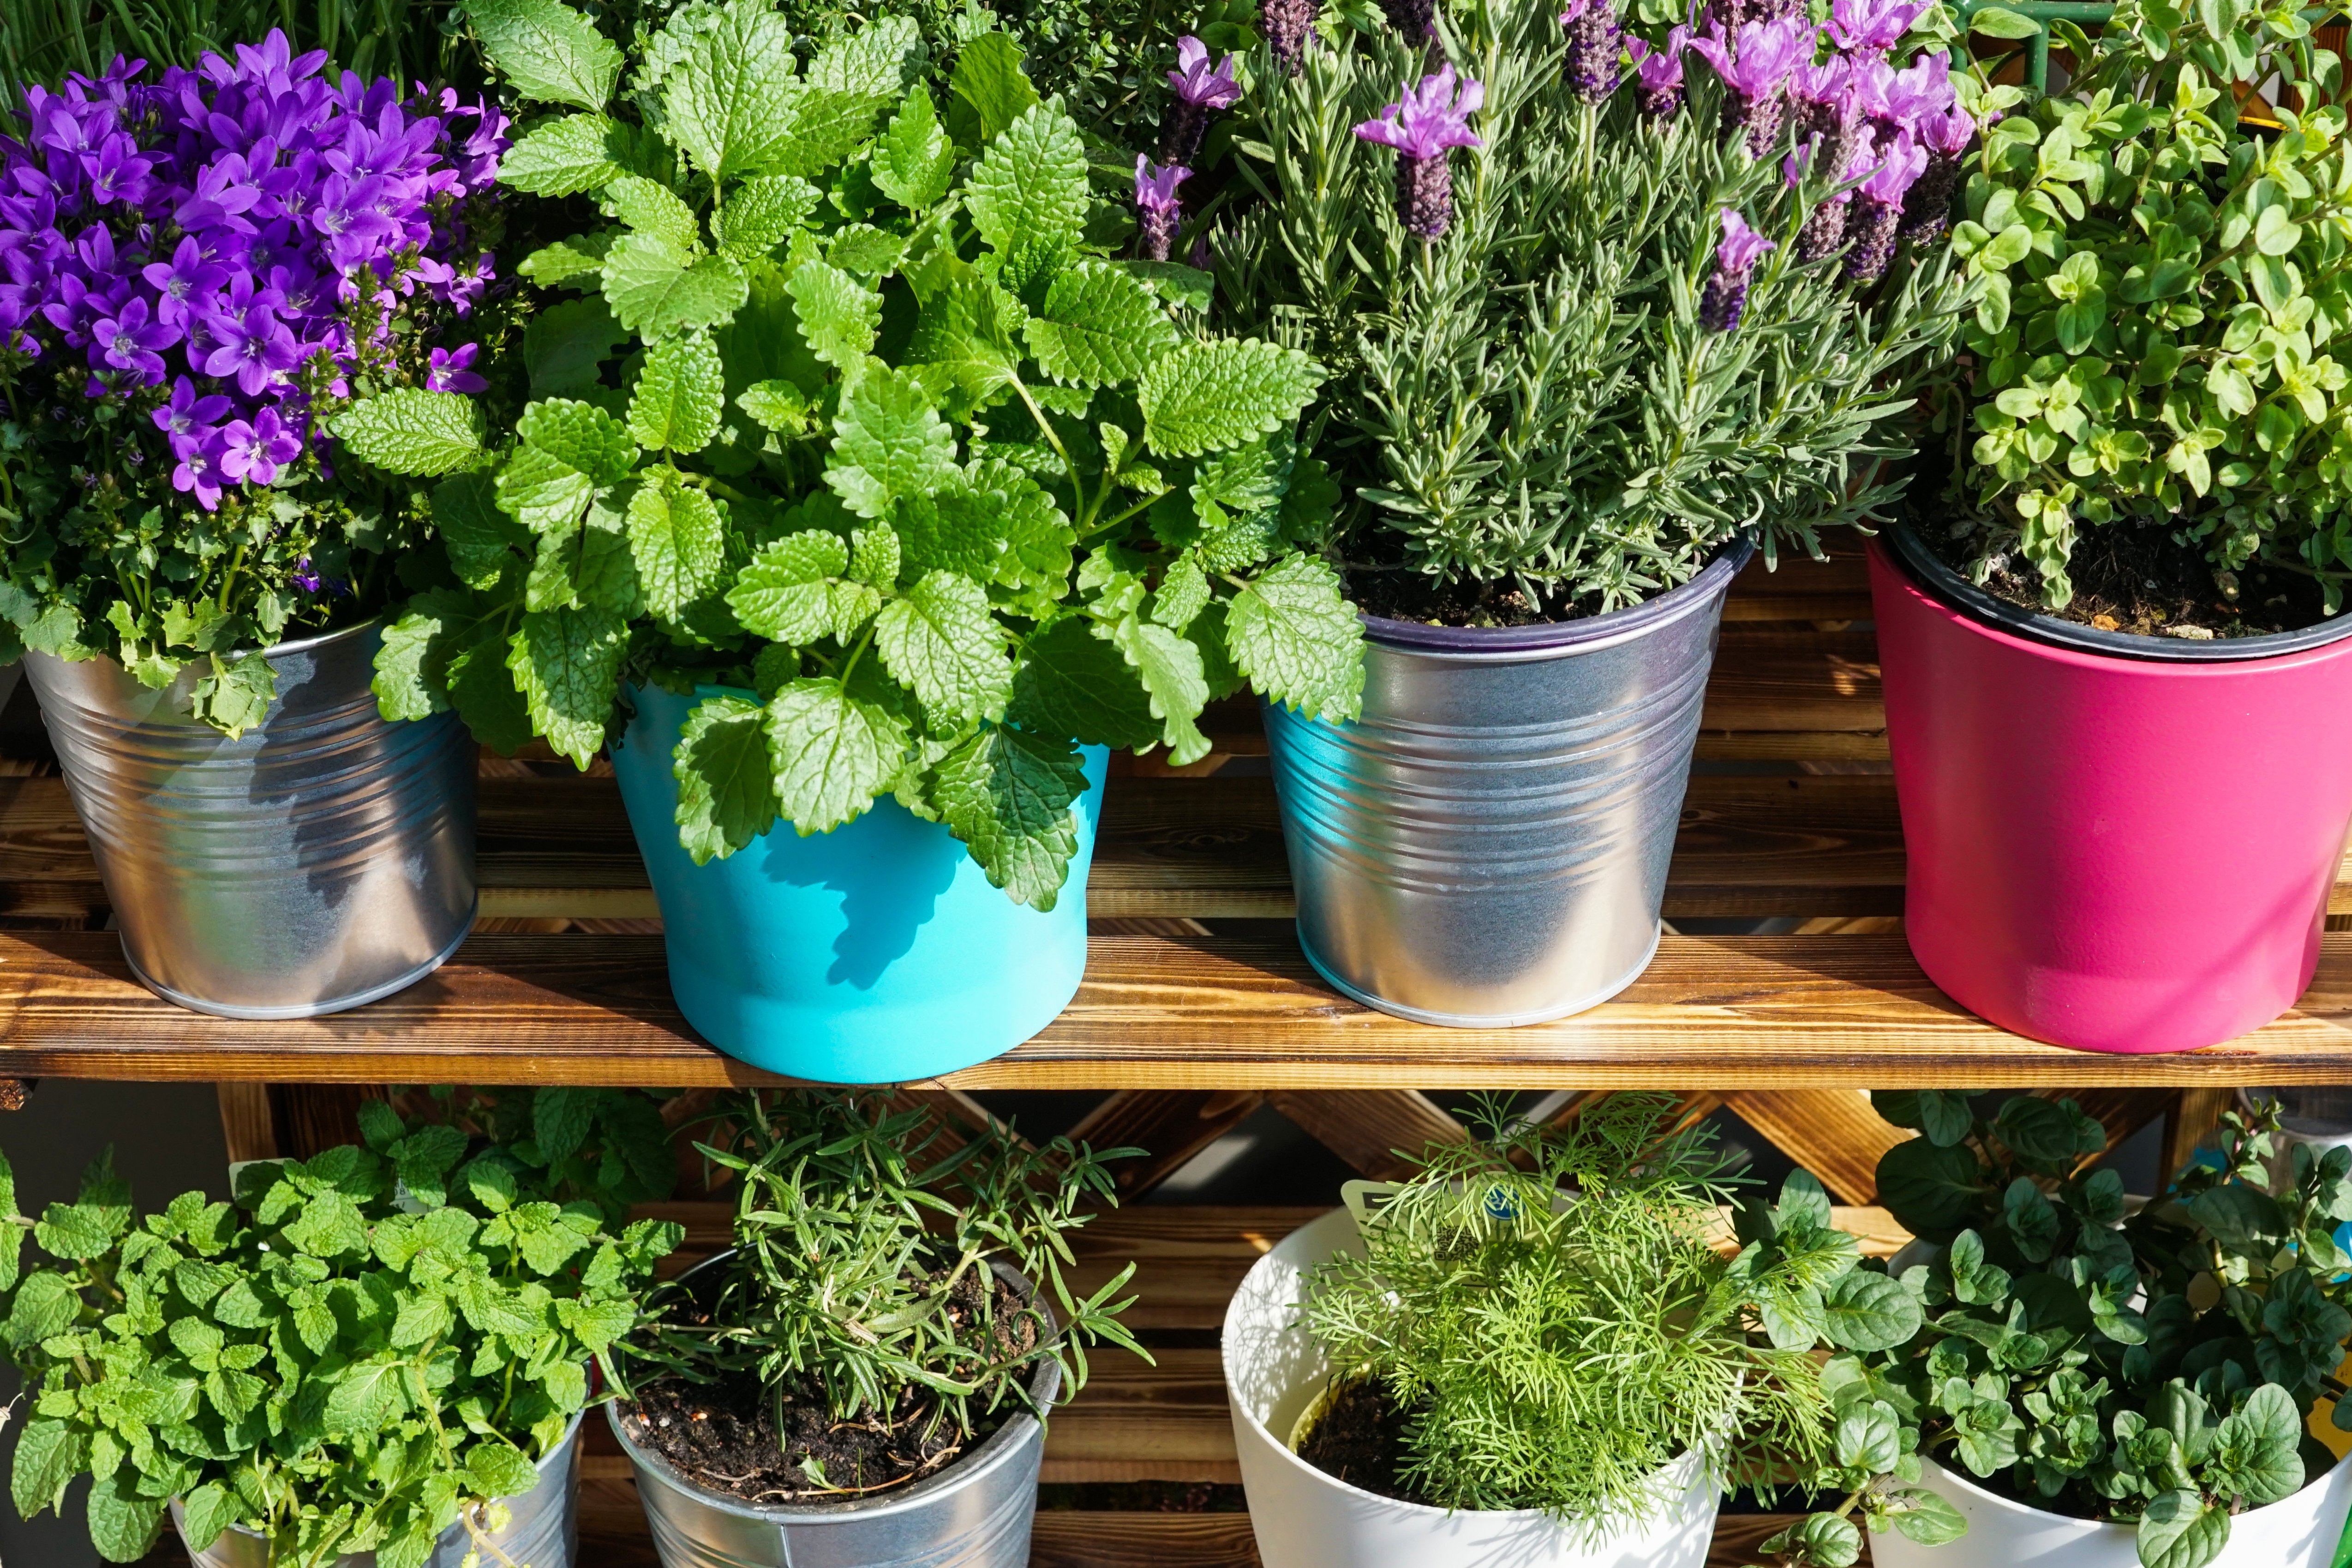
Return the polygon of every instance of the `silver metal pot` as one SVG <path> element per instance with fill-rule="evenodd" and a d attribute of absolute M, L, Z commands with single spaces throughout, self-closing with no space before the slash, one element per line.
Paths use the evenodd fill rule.
<path fill-rule="evenodd" d="M 867 1500 L 799 1506 L 755 1505 L 711 1493 L 681 1476 L 667 1460 L 632 1440 L 620 1401 L 607 1406 L 607 1418 L 633 1468 L 663 1568 L 1027 1568 L 1045 1429 L 1027 1413 L 1015 1414 L 971 1451 L 929 1478 Z M 1034 1373 L 1029 1388 L 1041 1408 L 1049 1407 L 1059 1388 L 1060 1366 L 1047 1359 Z M 1000 1268 L 997 1273 L 1026 1295 L 1030 1283 L 1016 1272 Z M 731 1251 L 716 1255 L 680 1278 L 688 1279 L 731 1257 Z"/>
<path fill-rule="evenodd" d="M 572 1422 L 561 1443 L 538 1465 L 540 1480 L 530 1492 L 503 1500 L 509 1516 L 507 1527 L 484 1535 L 517 1568 L 572 1568 L 578 1549 L 578 1442 L 586 1413 L 584 1409 Z M 188 1552 L 193 1568 L 286 1568 L 272 1563 L 268 1537 L 240 1526 L 223 1531 L 207 1550 Z M 441 1536 L 424 1568 L 459 1568 L 476 1544 L 462 1521 Z M 376 1568 L 376 1552 L 345 1554 L 333 1560 L 333 1568 Z M 182 1503 L 175 1498 L 171 1505 L 173 1527 L 184 1534 Z M 484 1564 L 499 1561 L 485 1552 Z"/>
<path fill-rule="evenodd" d="M 359 1005 L 398 991 L 440 965 L 464 939 L 475 919 L 476 748 L 455 713 L 399 724 L 381 719 L 370 684 L 382 627 L 375 623 L 236 657 L 267 658 L 276 672 L 277 694 L 262 723 L 234 741 L 190 716 L 193 669 L 161 691 L 142 686 L 110 658 L 76 662 L 28 652 L 24 661 L 119 924 L 125 955 L 139 978 L 160 995 L 197 1011 L 251 1020 L 310 1016 Z"/>
<path fill-rule="evenodd" d="M 1335 726 L 1269 704 L 1265 720 L 1306 957 L 1344 994 L 1380 1010 L 1421 1022 L 1467 1027 L 1513 1026 L 1563 1016 L 1600 1004 L 1633 982 L 1656 952 L 1661 903 L 1727 589 L 1753 550 L 1744 545 L 1716 559 L 1693 582 L 1643 605 L 1583 620 L 1510 628 L 1455 629 L 1367 616 L 1367 678 L 1361 720 Z"/>

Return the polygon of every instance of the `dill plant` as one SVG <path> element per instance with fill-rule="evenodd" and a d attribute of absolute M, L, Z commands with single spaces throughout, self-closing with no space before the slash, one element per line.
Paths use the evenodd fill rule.
<path fill-rule="evenodd" d="M 1737 1256 L 1718 1252 L 1719 1204 L 1732 1200 L 1741 1182 L 1704 1130 L 1674 1131 L 1675 1102 L 1664 1096 L 1613 1095 L 1563 1131 L 1514 1123 L 1501 1100 L 1481 1102 L 1469 1142 L 1430 1145 L 1409 1178 L 1364 1223 L 1362 1256 L 1334 1258 L 1308 1275 L 1302 1313 L 1342 1383 L 1377 1379 L 1406 1418 L 1398 1483 L 1424 1501 L 1454 1510 L 1541 1509 L 1583 1521 L 1643 1516 L 1658 1507 L 1654 1473 L 1693 1448 L 1705 1451 L 1718 1473 L 1750 1481 L 1811 1474 L 1832 1457 L 1829 1414 L 1813 1352 L 1818 1345 L 1890 1347 L 1906 1342 L 1918 1326 L 1918 1305 L 1898 1282 L 1861 1260 L 1854 1237 L 1833 1228 L 1828 1197 L 1807 1173 L 1792 1174 L 1775 1205 L 1748 1204 L 1736 1210 Z"/>

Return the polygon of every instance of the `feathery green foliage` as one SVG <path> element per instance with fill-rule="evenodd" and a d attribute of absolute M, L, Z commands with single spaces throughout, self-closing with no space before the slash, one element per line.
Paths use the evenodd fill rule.
<path fill-rule="evenodd" d="M 1465 1510 L 1543 1509 L 1586 1522 L 1643 1515 L 1657 1508 L 1656 1471 L 1696 1448 L 1722 1472 L 1748 1479 L 1806 1473 L 1831 1456 L 1827 1408 L 1811 1352 L 1819 1343 L 1879 1349 L 1905 1342 L 1918 1326 L 1916 1302 L 1884 1272 L 1860 1261 L 1855 1238 L 1832 1226 L 1829 1199 L 1809 1174 L 1792 1174 L 1777 1205 L 1748 1204 L 1737 1215 L 1741 1251 L 1727 1258 L 1712 1246 L 1720 1204 L 1735 1195 L 1737 1180 L 1703 1131 L 1672 1131 L 1675 1102 L 1666 1096 L 1612 1095 L 1563 1131 L 1513 1123 L 1500 1100 L 1480 1106 L 1470 1142 L 1429 1146 L 1419 1169 L 1366 1223 L 1363 1255 L 1319 1265 L 1307 1282 L 1303 1316 L 1341 1379 L 1379 1379 L 1409 1419 L 1401 1481 L 1435 1505 Z"/>

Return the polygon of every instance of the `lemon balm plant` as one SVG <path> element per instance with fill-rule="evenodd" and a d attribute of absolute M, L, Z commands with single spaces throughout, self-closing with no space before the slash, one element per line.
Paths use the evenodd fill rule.
<path fill-rule="evenodd" d="M 484 0 L 472 14 L 491 58 L 523 96 L 551 111 L 524 126 L 501 178 L 530 195 L 592 201 L 602 220 L 520 264 L 550 298 L 526 347 L 534 393 L 511 442 L 484 456 L 452 437 L 470 417 L 462 397 L 418 391 L 362 405 L 338 422 L 344 441 L 383 466 L 445 473 L 433 501 L 457 582 L 421 596 L 388 637 L 377 686 L 386 714 L 415 718 L 453 705 L 484 740 L 509 748 L 535 732 L 583 767 L 625 721 L 625 683 L 700 694 L 676 749 L 678 837 L 698 862 L 741 850 L 781 818 L 803 835 L 829 833 L 886 797 L 947 826 L 1012 899 L 1051 909 L 1076 846 L 1082 744 L 1168 748 L 1181 763 L 1208 749 L 1195 721 L 1210 698 L 1249 685 L 1274 700 L 1345 718 L 1358 700 L 1358 632 L 1331 568 L 1299 544 L 1319 536 L 1328 489 L 1291 432 L 1320 374 L 1305 353 L 1202 331 L 1195 276 L 1112 260 L 1115 208 L 1096 197 L 1076 126 L 1013 72 L 959 81 L 957 101 L 977 111 L 943 119 L 926 88 L 914 24 L 877 21 L 795 68 L 789 28 L 756 0 L 681 8 L 633 63 L 557 0 Z"/>

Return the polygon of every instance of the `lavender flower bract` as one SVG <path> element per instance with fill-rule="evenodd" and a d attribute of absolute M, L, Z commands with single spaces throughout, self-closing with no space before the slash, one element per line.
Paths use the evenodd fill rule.
<path fill-rule="evenodd" d="M 1749 289 L 1749 275 L 1757 261 L 1778 246 L 1754 230 L 1736 209 L 1726 207 L 1720 211 L 1721 234 L 1715 255 L 1716 269 L 1707 281 L 1698 306 L 1701 325 L 1710 331 L 1728 331 L 1738 327 Z"/>
<path fill-rule="evenodd" d="M 1881 55 L 1894 47 L 1927 7 L 1927 0 L 1833 0 L 1828 32 L 1837 46 L 1856 54 Z"/>
<path fill-rule="evenodd" d="M 1451 147 L 1481 147 L 1485 142 L 1468 128 L 1468 116 L 1484 106 L 1484 84 L 1473 79 L 1461 82 L 1457 95 L 1455 72 L 1449 62 L 1383 110 L 1381 118 L 1356 125 L 1355 133 L 1360 139 L 1396 149 L 1398 215 L 1407 231 L 1431 241 L 1442 237 L 1450 225 L 1452 213 L 1450 172 L 1446 153 Z"/>
<path fill-rule="evenodd" d="M 1558 18 L 1567 30 L 1566 81 L 1579 97 L 1594 104 L 1604 100 L 1615 91 L 1621 81 L 1621 61 L 1625 50 L 1625 37 L 1615 10 L 1614 0 L 1571 0 Z M 1679 81 L 1679 58 L 1675 68 Z"/>
<path fill-rule="evenodd" d="M 1848 222 L 1853 240 L 1846 262 L 1846 277 L 1858 283 L 1873 282 L 1883 275 L 1892 259 L 1906 195 L 1927 163 L 1927 152 L 1915 143 L 1907 130 L 1898 130 L 1878 152 L 1878 165 L 1860 185 L 1854 211 Z"/>
<path fill-rule="evenodd" d="M 1689 40 L 1689 47 L 1705 58 L 1724 83 L 1728 96 L 1724 115 L 1725 133 L 1744 127 L 1749 156 L 1766 158 L 1779 141 L 1784 118 L 1781 89 L 1798 66 L 1809 60 L 1816 47 L 1816 30 L 1802 18 L 1791 16 L 1771 21 L 1748 21 L 1729 36 L 1716 27 Z"/>
<path fill-rule="evenodd" d="M 1258 26 L 1278 67 L 1287 75 L 1297 75 L 1320 11 L 1318 0 L 1262 0 Z"/>
<path fill-rule="evenodd" d="M 1942 235 L 1947 227 L 1964 155 L 1975 137 L 1979 126 L 1966 110 L 1954 106 L 1942 114 L 1927 117 L 1918 122 L 1918 136 L 1927 154 L 1926 165 L 1906 195 L 1898 236 L 1916 244 L 1928 243 Z"/>
<path fill-rule="evenodd" d="M 1678 112 L 1682 105 L 1684 83 L 1683 51 L 1690 39 L 1690 28 L 1678 25 L 1671 29 L 1664 47 L 1654 50 L 1644 39 L 1629 38 L 1625 46 L 1635 65 L 1637 100 L 1643 113 L 1655 119 L 1669 119 Z"/>
<path fill-rule="evenodd" d="M 1213 71 L 1208 65 L 1208 50 L 1198 37 L 1188 35 L 1178 41 L 1179 67 L 1166 74 L 1176 95 L 1162 127 L 1158 160 L 1162 165 L 1188 163 L 1198 151 L 1211 115 L 1229 108 L 1243 95 L 1235 77 L 1236 60 L 1229 53 Z"/>
<path fill-rule="evenodd" d="M 1139 153 L 1136 161 L 1134 199 L 1138 211 L 1143 253 L 1147 259 L 1164 262 L 1170 258 L 1181 220 L 1181 202 L 1176 189 L 1192 172 L 1182 165 L 1156 166 Z"/>

